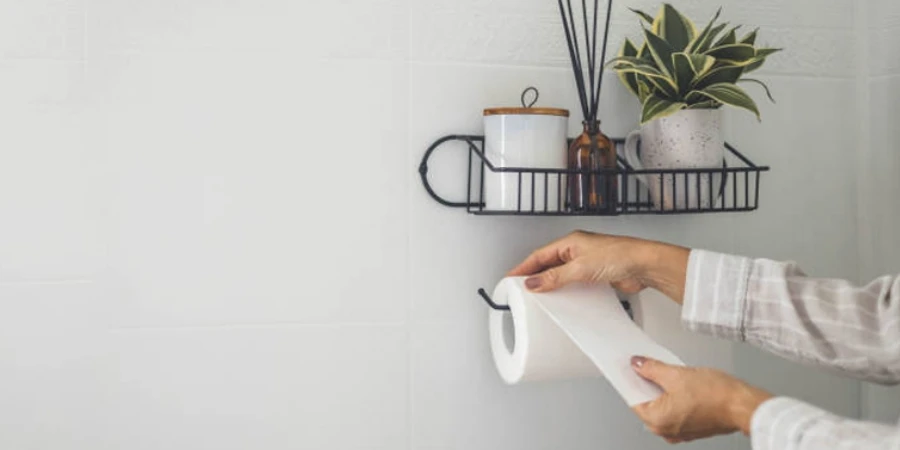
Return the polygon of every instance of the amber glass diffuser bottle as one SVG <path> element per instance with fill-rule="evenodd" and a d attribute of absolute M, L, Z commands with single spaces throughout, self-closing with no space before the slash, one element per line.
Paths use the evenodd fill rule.
<path fill-rule="evenodd" d="M 570 171 L 568 187 L 569 199 L 569 208 L 576 211 L 582 211 L 613 212 L 617 204 L 617 175 L 613 170 L 616 166 L 616 151 L 615 146 L 608 137 L 599 131 L 599 122 L 584 124 L 584 132 L 571 142 L 568 153 L 568 167 Z"/>
<path fill-rule="evenodd" d="M 572 142 L 568 152 L 568 206 L 572 211 L 614 214 L 618 207 L 618 180 L 616 146 L 601 132 L 598 114 L 600 93 L 603 77 L 603 63 L 605 59 L 613 0 L 608 0 L 602 48 L 598 61 L 597 52 L 598 0 L 593 1 L 593 11 L 588 11 L 587 2 L 582 2 L 582 17 L 576 21 L 571 0 L 558 0 L 559 7 L 581 107 L 584 119 L 584 132 Z M 579 39 L 576 23 L 583 23 L 583 40 Z M 589 16 L 593 16 L 592 28 L 589 25 Z"/>

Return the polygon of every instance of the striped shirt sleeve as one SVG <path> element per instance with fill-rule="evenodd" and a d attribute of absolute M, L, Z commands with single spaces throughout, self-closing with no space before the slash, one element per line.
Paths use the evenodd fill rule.
<path fill-rule="evenodd" d="M 900 277 L 884 277 L 860 287 L 842 280 L 808 278 L 794 263 L 748 258 L 696 250 L 690 254 L 682 316 L 685 326 L 691 330 L 737 341 L 745 341 L 786 358 L 830 368 L 852 376 L 883 383 L 897 383 L 900 378 Z M 754 413 L 751 425 L 751 439 L 754 450 L 792 450 L 900 448 L 900 432 L 897 428 L 879 424 L 845 419 L 794 399 L 777 397 L 762 404 Z"/>
<path fill-rule="evenodd" d="M 839 417 L 797 400 L 778 396 L 763 403 L 754 414 L 751 425 L 751 440 L 753 450 L 810 450 L 833 449 L 837 450 L 876 449 L 895 449 L 900 447 L 900 432 L 898 428 L 881 424 L 846 419 Z"/>
<path fill-rule="evenodd" d="M 687 329 L 723 338 L 747 342 L 788 359 L 829 368 L 846 375 L 885 384 L 900 383 L 900 277 L 881 277 L 864 286 L 856 286 L 844 280 L 811 278 L 807 276 L 793 263 L 741 257 L 694 249 L 689 258 L 682 319 Z"/>

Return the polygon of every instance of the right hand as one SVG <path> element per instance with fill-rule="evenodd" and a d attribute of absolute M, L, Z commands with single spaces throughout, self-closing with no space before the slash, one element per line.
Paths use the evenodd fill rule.
<path fill-rule="evenodd" d="M 749 436 L 753 415 L 760 405 L 772 397 L 769 393 L 754 387 L 725 373 L 712 369 L 675 366 L 647 358 L 637 356 L 632 358 L 632 367 L 642 377 L 654 383 L 664 390 L 663 395 L 652 401 L 635 406 L 633 409 L 649 430 L 672 443 L 688 442 L 693 440 L 740 431 Z"/>
<path fill-rule="evenodd" d="M 597 283 L 606 282 L 624 293 L 636 293 L 647 287 L 652 287 L 660 290 L 680 303 L 682 298 L 689 250 L 684 248 L 647 240 L 577 231 L 534 252 L 507 275 L 512 276 L 527 276 L 526 286 L 536 292 L 545 292 L 554 290 L 573 282 Z"/>

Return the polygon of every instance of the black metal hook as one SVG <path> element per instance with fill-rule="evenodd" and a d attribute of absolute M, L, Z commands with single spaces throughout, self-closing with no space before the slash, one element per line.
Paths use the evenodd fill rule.
<path fill-rule="evenodd" d="M 495 310 L 502 311 L 510 311 L 510 307 L 507 305 L 501 305 L 494 302 L 484 289 L 481 287 L 478 291 L 478 293 L 487 304 L 491 308 Z M 620 303 L 625 311 L 632 320 L 634 320 L 634 313 L 630 303 L 628 300 L 620 299 Z"/>
<path fill-rule="evenodd" d="M 427 192 L 433 199 L 441 204 L 449 207 L 466 208 L 481 208 L 485 206 L 482 202 L 454 202 L 444 199 L 435 192 L 428 181 L 428 161 L 434 151 L 446 142 L 455 140 L 467 142 L 470 153 L 470 167 L 471 165 L 471 151 L 478 151 L 474 141 L 477 140 L 483 140 L 484 137 L 459 135 L 451 135 L 441 138 L 430 146 L 425 153 L 419 165 L 419 171 L 421 180 Z M 471 176 L 471 167 L 470 168 L 470 178 Z M 478 152 L 479 156 L 482 154 Z"/>
<path fill-rule="evenodd" d="M 633 322 L 634 320 L 634 312 L 632 308 L 629 300 L 620 298 L 620 303 L 625 311 L 626 313 Z"/>
<path fill-rule="evenodd" d="M 484 300 L 488 305 L 492 309 L 500 311 L 509 311 L 510 307 L 507 305 L 500 305 L 494 302 L 486 292 L 484 289 L 478 289 L 478 293 Z"/>

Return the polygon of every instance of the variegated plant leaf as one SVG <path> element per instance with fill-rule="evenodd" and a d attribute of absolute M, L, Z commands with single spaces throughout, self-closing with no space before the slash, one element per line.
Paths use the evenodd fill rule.
<path fill-rule="evenodd" d="M 639 95 L 637 80 L 637 75 L 633 73 L 621 72 L 617 72 L 617 74 L 624 85 L 635 95 Z M 638 54 L 638 49 L 627 37 L 619 54 L 619 58 L 636 58 Z"/>
<path fill-rule="evenodd" d="M 756 84 L 763 88 L 767 96 L 772 103 L 776 103 L 775 99 L 774 99 L 768 86 L 763 82 L 757 79 L 749 78 L 743 78 L 738 81 L 741 82 L 748 82 Z"/>
<path fill-rule="evenodd" d="M 678 93 L 685 93 L 690 91 L 693 80 L 694 81 L 696 74 L 691 62 L 691 55 L 681 52 L 677 52 L 672 55 L 674 80 L 678 89 Z"/>
<path fill-rule="evenodd" d="M 704 41 L 710 40 L 709 37 L 711 34 L 715 23 L 718 19 L 722 10 L 721 6 L 717 11 L 715 15 L 710 21 L 704 29 L 698 34 L 694 38 L 687 48 L 687 53 L 697 53 Z"/>
<path fill-rule="evenodd" d="M 657 18 L 658 22 L 658 27 L 654 28 L 654 33 L 664 39 L 674 51 L 679 52 L 684 51 L 693 40 L 697 33 L 696 28 L 692 21 L 680 13 L 670 4 L 664 3 L 661 9 L 660 16 Z"/>
<path fill-rule="evenodd" d="M 747 34 L 747 35 L 740 39 L 739 43 L 747 44 L 751 45 L 755 45 L 756 39 L 758 34 L 759 28 L 756 28 L 751 32 Z"/>
<path fill-rule="evenodd" d="M 675 51 L 665 40 L 647 29 L 644 29 L 644 34 L 649 51 L 658 67 L 663 73 L 671 75 L 672 71 L 672 55 Z"/>
<path fill-rule="evenodd" d="M 698 95 L 723 104 L 745 109 L 755 114 L 758 120 L 760 120 L 760 113 L 756 104 L 750 96 L 742 89 L 736 85 L 731 83 L 721 83 L 712 85 L 698 91 L 694 91 Z"/>
<path fill-rule="evenodd" d="M 685 108 L 686 104 L 681 102 L 677 102 L 650 95 L 643 103 L 641 125 L 655 119 L 661 118 L 675 113 Z"/>
<path fill-rule="evenodd" d="M 721 38 L 712 45 L 711 50 L 721 46 L 730 45 L 738 43 L 737 40 L 737 30 L 741 28 L 741 25 L 737 25 L 724 34 Z"/>
<path fill-rule="evenodd" d="M 753 62 L 747 65 L 745 72 L 746 73 L 752 72 L 760 68 L 764 63 L 767 57 L 782 50 L 783 49 L 771 48 L 760 48 L 756 50 L 756 57 Z"/>
<path fill-rule="evenodd" d="M 736 83 L 742 75 L 744 70 L 742 67 L 729 66 L 725 66 L 712 69 L 704 75 L 695 80 L 692 87 L 695 90 L 701 90 L 711 85 L 725 83 Z"/>
<path fill-rule="evenodd" d="M 644 21 L 649 25 L 652 25 L 654 21 L 654 17 L 645 12 L 644 11 L 633 8 L 629 8 L 629 10 L 636 14 Z"/>
<path fill-rule="evenodd" d="M 704 53 L 709 56 L 716 58 L 718 62 L 734 65 L 739 65 L 743 63 L 747 63 L 751 60 L 756 57 L 756 50 L 753 46 L 746 44 L 730 44 L 716 47 Z"/>
<path fill-rule="evenodd" d="M 713 69 L 717 61 L 715 58 L 707 55 L 691 54 L 689 56 L 692 69 L 696 79 L 701 77 Z"/>

